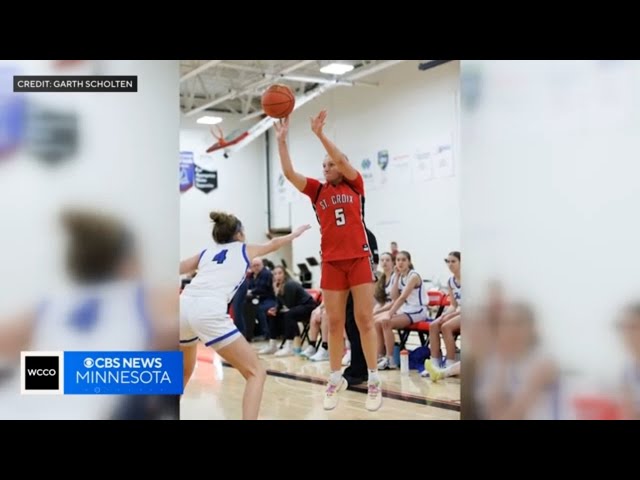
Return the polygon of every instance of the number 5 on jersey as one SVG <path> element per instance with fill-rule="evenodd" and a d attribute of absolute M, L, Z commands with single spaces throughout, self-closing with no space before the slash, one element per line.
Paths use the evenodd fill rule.
<path fill-rule="evenodd" d="M 343 226 L 346 224 L 346 220 L 343 207 L 335 210 L 336 224 L 338 226 Z"/>

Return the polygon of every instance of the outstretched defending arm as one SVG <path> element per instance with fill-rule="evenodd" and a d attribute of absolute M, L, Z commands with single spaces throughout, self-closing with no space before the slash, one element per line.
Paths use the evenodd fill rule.
<path fill-rule="evenodd" d="M 291 243 L 294 239 L 298 237 L 307 230 L 311 228 L 309 224 L 299 227 L 290 234 L 285 236 L 272 239 L 270 242 L 259 245 L 247 245 L 246 250 L 247 255 L 250 261 L 257 257 L 261 257 L 278 250 L 285 245 Z"/>

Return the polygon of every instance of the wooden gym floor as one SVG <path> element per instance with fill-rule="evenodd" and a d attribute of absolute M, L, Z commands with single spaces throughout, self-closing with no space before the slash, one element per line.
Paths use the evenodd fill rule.
<path fill-rule="evenodd" d="M 353 387 L 340 394 L 340 403 L 334 411 L 325 411 L 322 407 L 322 397 L 329 368 L 329 362 L 312 362 L 298 356 L 279 358 L 271 356 L 261 356 L 268 371 L 259 419 L 269 420 L 460 420 L 460 379 L 451 377 L 435 385 L 412 370 L 409 376 L 402 376 L 398 370 L 380 372 L 384 395 L 383 406 L 376 413 L 365 410 L 366 384 Z M 232 420 L 241 418 L 241 408 L 244 380 L 236 370 L 226 364 L 213 350 L 200 345 L 196 370 L 181 400 L 181 419 Z M 253 348 L 259 350 L 265 343 L 252 343 Z"/>

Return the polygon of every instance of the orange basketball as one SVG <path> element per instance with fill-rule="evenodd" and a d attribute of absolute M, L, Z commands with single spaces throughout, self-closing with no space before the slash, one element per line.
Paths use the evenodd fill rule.
<path fill-rule="evenodd" d="M 287 117 L 293 110 L 295 105 L 295 96 L 288 86 L 280 84 L 274 84 L 265 91 L 262 96 L 261 102 L 264 113 L 270 117 L 279 119 Z"/>

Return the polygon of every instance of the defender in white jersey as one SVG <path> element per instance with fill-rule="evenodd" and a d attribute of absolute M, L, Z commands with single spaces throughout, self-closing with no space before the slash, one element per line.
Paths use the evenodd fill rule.
<path fill-rule="evenodd" d="M 180 342 L 184 355 L 184 382 L 185 388 L 193 372 L 197 358 L 197 345 L 198 341 L 214 349 L 242 374 L 246 381 L 243 403 L 243 419 L 257 419 L 266 375 L 265 369 L 260 364 L 257 355 L 236 327 L 228 313 L 228 307 L 241 284 L 252 259 L 272 253 L 299 236 L 311 227 L 307 225 L 298 228 L 292 234 L 274 239 L 264 245 L 248 245 L 244 243 L 245 237 L 243 225 L 235 216 L 219 212 L 211 212 L 210 217 L 214 223 L 212 234 L 215 244 L 194 256 L 181 262 L 180 269 L 181 275 L 198 271 L 190 284 L 185 287 L 180 298 Z"/>
<path fill-rule="evenodd" d="M 151 349 L 177 349 L 174 313 L 177 313 L 177 292 L 158 292 L 155 296 L 143 288 L 140 269 L 131 234 L 117 220 L 90 212 L 74 212 L 63 214 L 63 223 L 70 237 L 67 257 L 68 269 L 74 283 L 49 294 L 36 309 L 11 322 L 11 329 L 0 334 L 0 354 L 19 361 L 20 351 L 135 351 Z M 127 397 L 107 395 L 99 396 L 39 396 L 20 396 L 20 376 L 16 375 L 7 385 L 3 385 L 0 391 L 0 418 L 13 419 L 113 419 L 116 409 L 126 406 Z M 175 303 L 172 312 L 168 303 L 172 298 Z M 177 401 L 174 414 L 177 420 Z"/>
<path fill-rule="evenodd" d="M 206 345 L 219 349 L 231 343 L 241 334 L 227 315 L 228 308 L 237 290 L 244 280 L 250 261 L 247 256 L 246 245 L 238 240 L 227 244 L 215 244 L 200 253 L 197 266 L 197 274 L 182 292 L 181 307 L 180 340 L 182 346 L 199 340 Z"/>
<path fill-rule="evenodd" d="M 393 355 L 395 340 L 394 329 L 402 329 L 411 324 L 427 320 L 428 316 L 427 306 L 424 302 L 423 285 L 421 277 L 414 269 L 409 251 L 400 251 L 396 256 L 396 265 L 391 290 L 392 303 L 386 316 L 379 322 L 384 340 L 384 356 L 378 361 L 378 370 L 398 368 L 394 360 Z"/>
<path fill-rule="evenodd" d="M 618 324 L 629 358 L 624 366 L 622 388 L 623 395 L 622 397 L 623 415 L 625 419 L 640 420 L 640 304 L 629 306 L 622 319 Z"/>
<path fill-rule="evenodd" d="M 455 335 L 460 332 L 460 325 L 461 319 L 460 315 L 462 295 L 461 290 L 461 255 L 459 251 L 452 251 L 445 260 L 445 262 L 452 274 L 448 282 L 448 294 L 451 306 L 441 317 L 430 323 L 429 332 L 430 351 L 431 355 L 430 361 L 431 365 L 426 371 L 430 372 L 434 370 L 437 371 L 443 366 L 443 370 L 438 373 L 446 376 L 458 373 L 459 369 L 451 369 L 456 362 L 456 354 Z M 446 359 L 443 365 L 442 361 L 441 344 L 441 335 L 445 344 L 446 354 Z"/>

